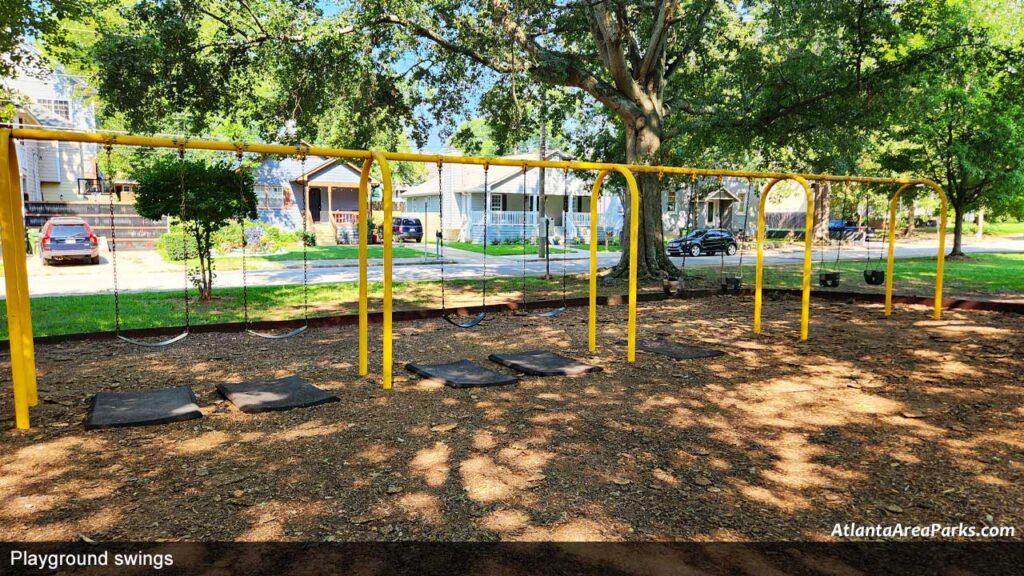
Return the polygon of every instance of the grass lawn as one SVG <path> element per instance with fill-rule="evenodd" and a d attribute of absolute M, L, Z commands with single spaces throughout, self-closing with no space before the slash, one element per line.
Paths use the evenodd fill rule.
<path fill-rule="evenodd" d="M 302 251 L 300 246 L 285 252 L 269 255 L 247 255 L 247 267 L 253 269 L 266 269 L 281 268 L 280 262 L 298 262 L 302 260 Z M 358 260 L 358 246 L 352 245 L 342 245 L 338 246 L 315 246 L 307 248 L 307 260 Z M 241 256 L 220 256 L 214 255 L 214 262 L 215 270 L 227 271 L 241 269 Z M 424 251 L 421 246 L 413 247 L 394 245 L 393 250 L 393 258 L 424 258 Z M 383 246 L 371 244 L 368 248 L 368 259 L 383 259 Z M 434 257 L 434 253 L 428 250 L 425 254 L 429 257 Z"/>
<path fill-rule="evenodd" d="M 975 295 L 1024 294 L 1024 254 L 1008 254 L 973 254 L 967 259 L 946 260 L 944 275 L 944 293 L 948 295 Z M 894 270 L 894 292 L 908 294 L 931 295 L 934 287 L 935 273 L 935 258 L 896 259 Z M 800 288 L 802 280 L 802 265 L 786 265 L 765 266 L 765 288 Z M 864 283 L 862 273 L 865 267 L 864 261 L 840 261 L 841 284 L 837 290 L 854 290 L 868 292 L 884 292 L 884 286 L 871 286 Z M 717 282 L 719 267 L 707 268 L 694 268 L 688 271 L 696 275 L 703 275 Z M 744 285 L 753 287 L 755 270 L 752 262 L 748 267 L 745 260 L 743 272 Z M 812 289 L 819 289 L 817 280 L 821 262 L 815 259 L 812 274 Z M 833 270 L 834 262 L 826 259 L 825 271 Z M 735 272 L 735 267 L 726 266 L 726 273 Z M 873 260 L 872 268 L 878 267 Z"/>
<path fill-rule="evenodd" d="M 964 295 L 1024 294 L 1024 254 L 974 254 L 970 259 L 946 261 L 945 294 Z M 35 333 L 39 336 L 114 330 L 113 295 L 32 298 L 32 308 Z M 122 325 L 124 329 L 179 325 L 183 323 L 182 292 L 124 294 L 121 298 Z M 249 287 L 251 320 L 278 320 L 298 318 L 302 315 L 302 285 Z M 357 283 L 309 285 L 310 316 L 322 316 L 357 312 Z M 207 303 L 193 303 L 192 320 L 198 324 L 242 321 L 243 317 L 241 290 L 236 288 L 215 288 L 215 300 Z M 934 258 L 915 258 L 896 261 L 894 282 L 896 293 L 930 295 L 934 284 Z M 396 310 L 440 308 L 440 284 L 435 281 L 424 282 L 399 282 L 394 285 L 394 306 Z M 481 284 L 478 280 L 446 281 L 446 296 L 450 307 L 479 305 Z M 520 301 L 523 279 L 511 277 L 488 279 L 488 303 Z M 801 282 L 799 265 L 766 266 L 764 286 L 798 288 Z M 842 283 L 839 289 L 880 292 L 885 288 L 864 285 L 861 274 L 865 264 L 861 261 L 841 262 Z M 527 291 L 529 300 L 555 299 L 561 296 L 561 279 L 556 275 L 550 280 L 527 277 Z M 587 295 L 588 285 L 585 275 L 569 276 L 567 289 L 569 297 Z M 383 285 L 379 283 L 370 283 L 371 310 L 380 310 Z M 689 273 L 706 276 L 712 283 L 717 282 L 718 267 L 689 268 Z M 620 282 L 610 287 L 601 284 L 601 294 L 622 294 L 627 284 Z M 744 285 L 753 286 L 754 268 L 751 262 L 743 269 Z M 811 286 L 818 291 L 816 261 Z M 0 321 L 0 337 L 6 338 L 6 321 Z M 660 285 L 651 284 L 647 289 L 660 291 Z M 0 316 L 6 309 L 0 305 Z"/>
<path fill-rule="evenodd" d="M 1024 222 L 986 222 L 983 227 L 983 232 L 985 236 L 1024 236 Z M 965 236 L 973 236 L 976 231 L 976 224 L 965 222 L 963 226 L 963 232 Z M 919 234 L 935 233 L 935 227 L 919 227 L 915 227 L 915 232 Z M 947 225 L 947 234 L 953 234 L 954 230 L 954 226 L 952 223 L 952 214 L 950 214 L 949 222 Z"/>
<path fill-rule="evenodd" d="M 32 309 L 35 335 L 40 336 L 114 330 L 113 295 L 100 295 L 32 298 Z M 183 325 L 183 292 L 169 292 L 121 294 L 120 303 L 123 329 Z M 248 290 L 251 321 L 302 318 L 303 291 L 301 285 L 262 287 L 250 286 Z M 310 284 L 309 289 L 310 317 L 358 313 L 358 285 L 354 283 Z M 205 324 L 243 321 L 241 288 L 214 288 L 214 301 L 203 303 L 192 302 L 191 317 L 193 324 Z M 424 282 L 395 282 L 393 296 L 394 310 L 440 308 L 440 282 Z M 479 305 L 481 298 L 481 282 L 475 279 L 446 281 L 446 303 L 451 307 L 470 307 Z M 489 278 L 487 282 L 487 298 L 489 303 L 520 301 L 522 294 L 522 277 Z M 527 293 L 530 300 L 554 299 L 561 297 L 561 277 L 555 276 L 550 280 L 527 277 Z M 570 277 L 567 283 L 569 297 L 587 295 L 588 285 L 585 277 Z M 380 310 L 384 284 L 377 282 L 369 285 L 370 310 Z M 623 293 L 624 286 L 601 287 L 601 293 Z M 0 338 L 7 338 L 6 318 L 0 318 Z M 0 305 L 0 317 L 5 316 L 5 308 Z"/>
<path fill-rule="evenodd" d="M 530 244 L 499 244 L 497 245 L 491 245 L 486 248 L 486 254 L 493 256 L 506 256 L 513 255 L 517 256 L 537 254 L 537 246 Z M 452 248 L 482 254 L 485 252 L 485 247 L 481 245 L 467 242 L 445 242 L 445 248 Z M 560 254 L 565 252 L 565 250 L 554 247 L 549 248 L 551 254 Z"/>

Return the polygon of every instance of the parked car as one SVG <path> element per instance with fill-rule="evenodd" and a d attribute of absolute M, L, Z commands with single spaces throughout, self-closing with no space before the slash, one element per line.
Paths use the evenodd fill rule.
<path fill-rule="evenodd" d="M 99 264 L 99 258 L 98 239 L 90 227 L 83 219 L 76 217 L 59 217 L 49 219 L 44 225 L 41 231 L 40 242 L 40 254 L 44 265 L 48 265 L 55 261 L 86 261 L 92 264 Z"/>
<path fill-rule="evenodd" d="M 423 238 L 423 227 L 419 218 L 399 217 L 394 217 L 392 229 L 394 239 L 398 241 L 403 241 L 411 239 L 417 242 L 421 242 Z"/>
<path fill-rule="evenodd" d="M 738 248 L 738 242 L 731 232 L 721 229 L 696 229 L 691 231 L 684 237 L 673 239 L 668 244 L 668 253 L 672 256 L 680 256 L 685 253 L 691 256 L 699 256 L 703 254 L 712 255 L 723 251 L 730 256 L 736 253 Z"/>
<path fill-rule="evenodd" d="M 858 226 L 855 220 L 829 219 L 829 234 L 831 238 L 850 239 L 860 239 L 866 234 L 866 230 L 864 226 Z"/>

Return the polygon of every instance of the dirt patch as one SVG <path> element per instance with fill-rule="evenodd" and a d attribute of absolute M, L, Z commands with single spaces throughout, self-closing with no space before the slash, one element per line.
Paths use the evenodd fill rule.
<path fill-rule="evenodd" d="M 395 324 L 395 390 L 381 391 L 378 379 L 356 377 L 356 328 L 313 329 L 296 339 L 272 343 L 244 335 L 198 334 L 165 351 L 141 350 L 119 342 L 80 342 L 38 347 L 40 400 L 30 431 L 12 430 L 9 382 L 1 393 L 4 432 L 0 432 L 0 540 L 151 540 L 155 539 L 268 540 L 828 540 L 836 523 L 1011 525 L 1024 529 L 1024 391 L 1024 349 L 1020 316 L 952 310 L 935 322 L 924 307 L 901 307 L 886 321 L 878 305 L 813 302 L 810 342 L 798 342 L 799 301 L 767 301 L 763 336 L 750 333 L 751 300 L 719 297 L 640 304 L 640 337 L 664 337 L 726 350 L 727 356 L 678 362 L 640 351 L 634 364 L 625 363 L 625 307 L 600 308 L 598 352 L 586 349 L 586 309 L 572 309 L 554 320 L 496 315 L 480 328 L 460 331 L 438 320 Z M 485 360 L 491 352 L 542 348 L 604 367 L 604 372 L 573 378 L 526 378 L 516 387 L 454 390 L 407 375 L 400 367 L 406 362 L 440 362 L 467 358 L 503 371 Z M 85 432 L 82 425 L 92 393 L 186 384 L 194 386 L 204 419 L 155 427 Z M 245 415 L 218 397 L 214 384 L 295 374 L 342 397 L 340 403 L 291 412 Z M 371 327 L 371 375 L 380 374 L 379 326 Z"/>

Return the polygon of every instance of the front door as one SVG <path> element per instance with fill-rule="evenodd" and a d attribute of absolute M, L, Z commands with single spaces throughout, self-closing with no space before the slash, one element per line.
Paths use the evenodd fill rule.
<path fill-rule="evenodd" d="M 314 222 L 320 222 L 321 218 L 322 202 L 321 193 L 321 189 L 317 188 L 312 188 L 309 192 L 309 197 L 311 217 Z"/>

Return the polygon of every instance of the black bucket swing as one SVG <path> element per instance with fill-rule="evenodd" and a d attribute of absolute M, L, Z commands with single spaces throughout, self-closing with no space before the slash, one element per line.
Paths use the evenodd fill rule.
<path fill-rule="evenodd" d="M 441 307 L 441 316 L 443 320 L 460 329 L 467 329 L 479 325 L 486 317 L 487 269 L 488 215 L 489 207 L 485 205 L 484 214 L 484 242 L 482 288 L 482 302 L 481 309 L 477 314 L 466 319 L 448 311 L 446 305 L 444 260 L 444 214 L 443 209 L 444 201 L 442 176 L 443 172 L 443 161 L 437 161 L 438 173 L 439 229 L 436 233 L 436 238 L 440 263 Z M 486 199 L 489 188 L 488 177 L 489 165 L 484 163 L 484 195 Z"/>
<path fill-rule="evenodd" d="M 837 288 L 840 283 L 840 275 L 839 264 L 842 241 L 840 238 L 837 243 L 836 256 L 831 270 L 825 270 L 824 253 L 824 246 L 821 250 L 821 259 L 819 271 L 819 285 L 822 287 Z"/>
<path fill-rule="evenodd" d="M 831 243 L 828 218 L 826 217 L 824 224 L 826 228 L 826 239 L 825 244 L 819 250 L 820 255 L 818 281 L 820 286 L 826 288 L 837 288 L 840 283 L 840 277 L 839 264 L 842 242 L 842 237 L 837 241 L 836 256 L 831 270 L 826 269 L 825 258 L 826 245 Z M 818 183 L 812 185 L 816 191 L 818 187 Z"/>
<path fill-rule="evenodd" d="M 879 286 L 884 284 L 886 280 L 886 272 L 882 265 L 884 258 L 884 252 L 887 239 L 887 221 L 884 218 L 881 245 L 879 251 L 879 256 L 875 265 L 872 264 L 871 249 L 871 242 L 865 235 L 866 251 L 866 260 L 863 275 L 865 283 L 874 286 Z"/>
<path fill-rule="evenodd" d="M 302 235 L 301 242 L 302 246 L 303 276 L 303 324 L 293 329 L 283 333 L 260 332 L 254 329 L 251 324 L 249 309 L 247 266 L 247 253 L 248 239 L 246 234 L 245 219 L 246 195 L 243 187 L 242 166 L 243 154 L 241 150 L 236 151 L 238 162 L 240 205 L 240 214 L 238 222 L 241 229 L 241 269 L 243 282 L 242 291 L 242 298 L 245 330 L 248 334 L 258 337 L 271 340 L 285 340 L 304 333 L 308 328 L 308 255 L 307 251 L 308 235 L 306 207 L 305 203 L 307 196 L 308 180 L 305 169 L 306 155 L 300 146 L 297 153 L 300 161 L 300 170 L 303 180 L 303 196 Z"/>
<path fill-rule="evenodd" d="M 133 345 L 149 348 L 160 348 L 168 346 L 183 340 L 190 334 L 191 324 L 188 267 L 188 241 L 183 241 L 183 253 L 185 264 L 184 303 L 184 326 L 182 332 L 168 339 L 153 342 L 131 338 L 126 336 L 121 333 L 122 326 L 120 304 L 120 294 L 118 282 L 116 225 L 115 227 L 114 195 L 118 194 L 113 187 L 112 176 L 112 146 L 108 143 L 105 147 L 108 178 L 110 185 L 108 192 L 109 206 L 110 238 L 109 247 L 112 265 L 115 327 L 115 334 L 118 339 Z M 187 204 L 186 199 L 186 189 L 184 169 L 185 155 L 185 146 L 179 146 L 178 150 L 180 170 L 179 168 L 180 190 L 182 200 L 180 212 L 183 220 Z"/>
<path fill-rule="evenodd" d="M 528 245 L 527 236 L 526 217 L 528 213 L 526 200 L 527 182 L 527 166 L 525 162 L 522 168 L 523 184 L 523 196 L 521 234 L 523 244 L 522 269 L 522 297 L 521 310 L 514 311 L 516 316 L 528 316 L 528 286 L 526 249 Z M 537 316 L 548 318 L 556 317 L 566 310 L 566 274 L 565 251 L 563 245 L 562 256 L 562 302 L 561 306 L 540 314 Z M 568 195 L 567 171 L 564 181 L 564 193 Z M 543 214 L 543 209 L 539 205 L 539 196 L 537 196 L 538 214 Z M 564 228 L 564 216 L 565 212 L 563 208 L 563 230 Z M 546 247 L 547 251 L 551 247 Z M 545 252 L 546 256 L 550 256 Z"/>

